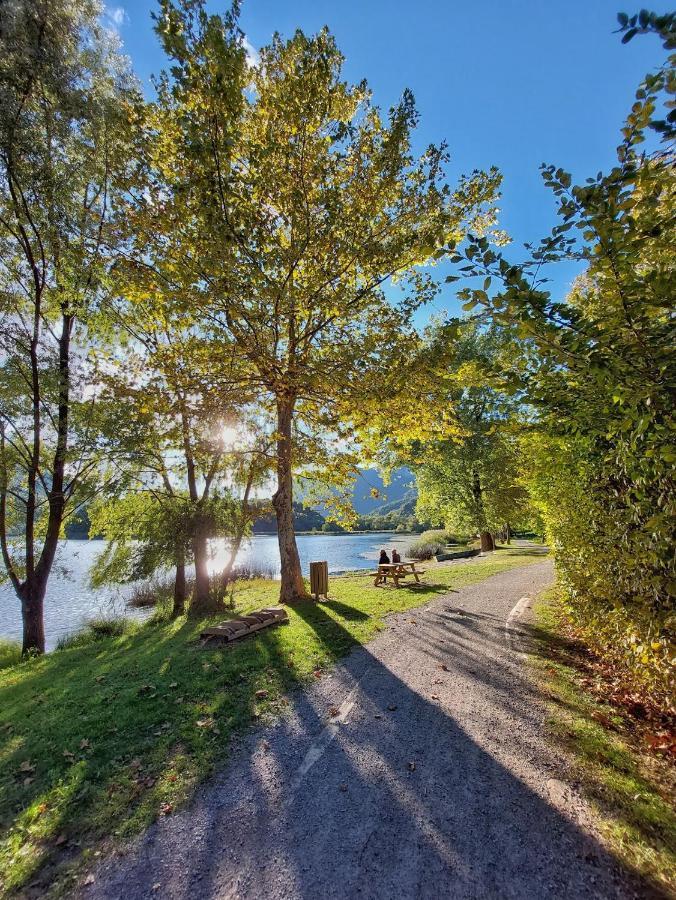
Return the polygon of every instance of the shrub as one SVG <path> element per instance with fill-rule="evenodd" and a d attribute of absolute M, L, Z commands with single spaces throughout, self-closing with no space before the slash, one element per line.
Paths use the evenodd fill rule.
<path fill-rule="evenodd" d="M 118 637 L 136 630 L 137 624 L 122 616 L 102 616 L 88 621 L 82 630 L 74 634 L 63 637 L 58 640 L 56 650 L 62 650 L 85 646 L 112 637 Z"/>
<path fill-rule="evenodd" d="M 414 559 L 423 560 L 428 560 L 433 558 L 443 547 L 446 543 L 436 538 L 429 538 L 424 535 L 409 546 L 408 555 Z"/>
<path fill-rule="evenodd" d="M 21 661 L 21 645 L 17 642 L 5 639 L 0 639 L 0 669 L 9 668 Z"/>

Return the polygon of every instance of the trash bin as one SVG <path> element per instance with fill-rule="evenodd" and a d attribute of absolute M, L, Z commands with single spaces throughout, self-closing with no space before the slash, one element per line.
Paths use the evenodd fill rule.
<path fill-rule="evenodd" d="M 311 592 L 317 601 L 321 595 L 327 599 L 328 593 L 328 561 L 310 562 L 310 578 Z"/>

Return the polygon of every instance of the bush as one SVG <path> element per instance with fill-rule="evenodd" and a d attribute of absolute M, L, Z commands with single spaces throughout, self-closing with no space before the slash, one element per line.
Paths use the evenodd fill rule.
<path fill-rule="evenodd" d="M 77 633 L 60 638 L 57 643 L 56 650 L 62 650 L 85 646 L 112 637 L 118 637 L 136 630 L 139 625 L 122 616 L 115 616 L 107 617 L 103 616 L 88 621 L 83 629 Z"/>
<path fill-rule="evenodd" d="M 21 661 L 21 645 L 17 642 L 5 639 L 0 639 L 0 669 L 9 668 Z"/>
<path fill-rule="evenodd" d="M 148 608 L 155 607 L 160 602 L 171 597 L 174 589 L 174 580 L 173 576 L 168 576 L 162 579 L 154 579 L 149 582 L 144 582 L 135 586 L 130 596 L 127 601 L 127 606 L 133 608 Z"/>
<path fill-rule="evenodd" d="M 429 537 L 423 535 L 411 545 L 408 550 L 408 554 L 411 558 L 421 560 L 427 560 L 431 559 L 445 546 L 445 542 L 433 537 Z"/>
<path fill-rule="evenodd" d="M 449 545 L 466 545 L 469 541 L 468 537 L 460 536 L 453 532 L 441 529 L 425 531 L 409 548 L 408 553 L 412 558 L 422 560 L 429 560 L 444 549 Z"/>

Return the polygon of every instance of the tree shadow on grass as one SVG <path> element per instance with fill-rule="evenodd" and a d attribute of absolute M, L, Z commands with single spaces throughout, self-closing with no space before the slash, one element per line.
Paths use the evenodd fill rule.
<path fill-rule="evenodd" d="M 346 621 L 367 621 L 371 616 L 355 607 L 332 598 L 322 601 L 322 606 L 336 612 Z"/>
<path fill-rule="evenodd" d="M 453 626 L 419 617 L 420 626 L 411 628 L 411 641 L 424 647 L 421 659 L 430 672 L 421 681 L 397 675 L 398 657 L 388 666 L 366 647 L 360 647 L 313 689 L 293 693 L 290 715 L 245 740 L 227 772 L 203 789 L 190 808 L 152 828 L 129 857 L 108 863 L 97 876 L 102 888 L 92 890 L 96 897 L 126 896 L 127 900 L 151 896 L 156 884 L 166 898 L 236 896 L 240 897 L 349 898 L 512 896 L 521 898 L 625 896 L 612 856 L 548 800 L 543 785 L 528 784 L 502 761 L 498 744 L 482 747 L 451 710 L 431 700 L 431 677 L 450 650 L 440 645 L 426 658 L 439 632 L 446 635 Z M 474 712 L 488 728 L 484 742 L 511 722 L 509 758 L 532 758 L 531 728 L 515 728 L 515 717 L 523 712 L 514 695 L 514 672 L 510 662 L 495 667 L 495 647 L 476 633 L 470 646 L 454 641 L 453 660 L 485 679 L 480 706 Z M 295 609 L 304 626 L 316 635 L 328 657 L 338 656 L 336 647 L 354 645 L 355 637 L 322 606 L 306 605 Z M 285 656 L 280 633 L 265 635 L 272 655 Z M 339 701 L 350 716 L 336 719 L 333 710 Z M 640 884 L 641 896 L 651 896 L 648 884 Z"/>

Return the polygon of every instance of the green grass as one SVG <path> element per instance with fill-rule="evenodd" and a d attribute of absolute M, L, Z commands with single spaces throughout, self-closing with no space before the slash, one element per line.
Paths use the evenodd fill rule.
<path fill-rule="evenodd" d="M 536 607 L 537 625 L 542 638 L 542 653 L 534 658 L 542 682 L 552 702 L 552 716 L 549 722 L 552 739 L 567 749 L 574 766 L 574 776 L 595 813 L 599 830 L 609 849 L 631 870 L 638 872 L 661 891 L 676 891 L 676 813 L 673 806 L 674 786 L 674 770 L 668 761 L 649 753 L 637 732 L 641 730 L 625 711 L 601 702 L 586 689 L 584 658 L 565 640 L 565 619 L 557 589 L 553 588 L 543 593 Z"/>
<path fill-rule="evenodd" d="M 494 557 L 456 565 L 428 566 L 425 587 L 375 588 L 365 575 L 330 578 L 331 602 L 289 609 L 290 623 L 263 632 L 234 645 L 202 648 L 197 641 L 205 621 L 162 619 L 161 611 L 155 621 L 108 636 L 91 628 L 54 653 L 0 670 L 0 890 L 9 894 L 31 883 L 41 890 L 56 880 L 64 891 L 104 839 L 127 837 L 186 801 L 199 783 L 226 757 L 230 738 L 262 716 L 284 712 L 288 690 L 374 636 L 388 613 L 421 605 L 451 587 L 466 585 L 539 558 L 527 552 L 503 550 Z M 237 613 L 276 603 L 278 587 L 273 581 L 240 582 L 236 591 Z M 256 698 L 257 691 L 267 691 L 265 698 Z"/>

